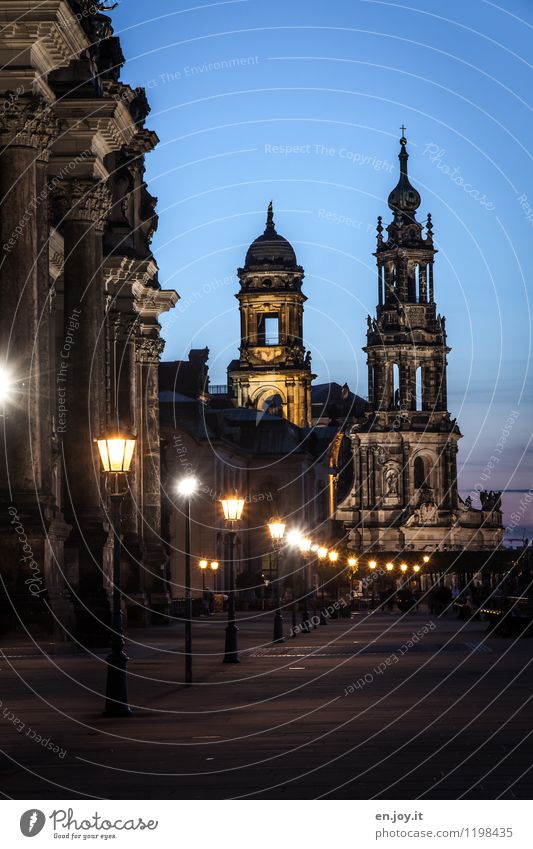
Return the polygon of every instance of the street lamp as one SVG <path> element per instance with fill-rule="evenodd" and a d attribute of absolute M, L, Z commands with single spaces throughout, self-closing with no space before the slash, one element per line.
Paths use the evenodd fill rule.
<path fill-rule="evenodd" d="M 303 594 L 302 625 L 303 630 L 307 633 L 311 630 L 309 623 L 308 595 L 309 591 L 308 557 L 312 549 L 312 541 L 308 538 L 304 537 L 300 539 L 299 547 L 302 559 L 303 585 L 304 583 Z"/>
<path fill-rule="evenodd" d="M 358 567 L 358 559 L 352 556 L 348 558 L 347 562 L 350 569 L 350 610 L 352 614 L 355 610 L 355 602 L 353 586 L 353 579 Z"/>
<path fill-rule="evenodd" d="M 205 574 L 208 567 L 208 561 L 204 559 L 203 559 L 199 561 L 199 567 L 202 573 L 202 590 L 205 591 Z"/>
<path fill-rule="evenodd" d="M 415 566 L 414 564 L 413 570 L 415 573 L 419 573 L 421 568 L 420 565 L 416 564 Z"/>
<path fill-rule="evenodd" d="M 338 552 L 334 550 L 332 550 L 328 552 L 328 558 L 331 564 L 335 564 L 338 562 L 339 556 Z M 338 584 L 336 583 L 335 585 L 336 601 L 338 601 Z"/>
<path fill-rule="evenodd" d="M 279 558 L 279 553 L 285 533 L 286 524 L 280 518 L 272 518 L 268 524 L 268 527 L 276 557 L 276 602 L 277 606 L 274 618 L 273 643 L 281 643 L 285 641 L 283 630 L 283 617 L 281 612 L 280 595 Z"/>
<path fill-rule="evenodd" d="M 321 590 L 321 600 L 320 621 L 320 625 L 324 626 L 328 624 L 327 619 L 325 613 L 325 603 L 324 584 L 324 580 L 322 577 Z M 325 546 L 320 546 L 317 550 L 317 556 L 320 561 L 324 561 L 328 555 L 328 550 Z"/>
<path fill-rule="evenodd" d="M 112 716 L 129 716 L 132 711 L 128 704 L 127 665 L 128 658 L 123 649 L 125 645 L 121 605 L 121 506 L 127 491 L 126 476 L 130 469 L 136 439 L 122 436 L 116 436 L 97 440 L 97 443 L 112 509 L 113 551 L 113 597 L 111 651 L 107 659 L 106 703 L 103 715 Z"/>
<path fill-rule="evenodd" d="M 388 562 L 386 565 L 386 569 L 388 572 L 392 572 L 394 568 L 394 564 L 392 562 Z"/>
<path fill-rule="evenodd" d="M 297 611 L 296 588 L 296 577 L 293 571 L 292 576 L 292 602 L 291 606 L 292 616 L 292 620 L 291 637 L 295 638 L 297 631 Z M 303 535 L 301 531 L 297 529 L 293 529 L 287 533 L 286 538 L 288 545 L 300 547 L 300 544 L 303 538 Z"/>
<path fill-rule="evenodd" d="M 236 532 L 243 513 L 245 500 L 236 493 L 234 493 L 220 500 L 226 525 L 229 554 L 229 587 L 228 610 L 228 621 L 226 627 L 224 663 L 240 663 L 238 644 L 238 629 L 235 619 L 235 588 L 234 555 Z"/>
<path fill-rule="evenodd" d="M 191 575 L 191 499 L 199 486 L 199 480 L 193 476 L 189 476 L 180 480 L 177 485 L 177 491 L 184 498 L 185 506 L 185 617 L 185 686 L 192 686 L 192 598 Z"/>
<path fill-rule="evenodd" d="M 426 556 L 423 556 L 423 562 L 427 564 L 430 560 L 430 557 L 428 555 L 424 555 Z"/>
<path fill-rule="evenodd" d="M 10 393 L 13 386 L 13 382 L 9 370 L 5 367 L 0 367 L 0 403 L 2 411 L 1 417 L 5 417 L 5 406 L 11 397 Z"/>
<path fill-rule="evenodd" d="M 217 584 L 216 577 L 219 567 L 219 562 L 217 561 L 211 561 L 210 566 L 213 576 L 213 590 L 216 594 L 217 588 Z"/>

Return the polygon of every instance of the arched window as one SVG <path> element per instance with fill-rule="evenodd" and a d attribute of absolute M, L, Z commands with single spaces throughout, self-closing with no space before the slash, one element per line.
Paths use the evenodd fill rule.
<path fill-rule="evenodd" d="M 418 367 L 416 370 L 416 391 L 415 410 L 422 410 L 423 408 L 422 402 L 423 394 L 422 371 L 422 367 Z"/>
<path fill-rule="evenodd" d="M 423 487 L 426 482 L 426 469 L 425 465 L 424 460 L 421 456 L 417 456 L 414 461 L 414 483 L 415 489 L 419 489 Z"/>
<path fill-rule="evenodd" d="M 392 383 L 391 390 L 392 388 L 391 399 L 391 406 L 393 409 L 400 408 L 401 404 L 400 389 L 400 370 L 398 365 L 395 362 L 392 367 Z"/>

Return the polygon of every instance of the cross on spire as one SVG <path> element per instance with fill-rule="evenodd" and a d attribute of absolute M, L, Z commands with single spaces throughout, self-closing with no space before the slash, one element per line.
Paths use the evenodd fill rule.
<path fill-rule="evenodd" d="M 402 132 L 402 137 L 405 137 L 406 128 L 402 123 L 402 126 L 400 128 Z"/>

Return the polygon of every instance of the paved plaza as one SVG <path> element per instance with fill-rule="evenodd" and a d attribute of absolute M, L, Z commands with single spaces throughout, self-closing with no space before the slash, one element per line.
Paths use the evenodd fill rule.
<path fill-rule="evenodd" d="M 270 644 L 272 614 L 241 613 L 241 665 L 221 663 L 225 620 L 220 616 L 194 622 L 194 687 L 183 687 L 182 626 L 129 633 L 131 719 L 108 719 L 101 715 L 105 677 L 104 652 L 92 655 L 57 650 L 46 657 L 28 645 L 4 645 L 0 676 L 1 791 L 8 798 L 319 798 L 526 798 L 532 795 L 531 717 L 533 640 L 514 641 L 488 636 L 485 622 L 461 622 L 453 618 L 435 620 L 423 611 L 403 617 L 396 613 L 358 613 L 351 619 L 338 619 L 277 646 Z"/>

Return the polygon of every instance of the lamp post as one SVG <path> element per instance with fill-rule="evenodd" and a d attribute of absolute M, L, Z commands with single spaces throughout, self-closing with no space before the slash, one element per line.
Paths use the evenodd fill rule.
<path fill-rule="evenodd" d="M 219 562 L 217 561 L 211 561 L 210 565 L 211 571 L 212 569 L 213 581 L 213 592 L 216 593 L 217 591 L 217 574 L 219 567 Z"/>
<path fill-rule="evenodd" d="M 111 503 L 111 512 L 113 536 L 113 595 L 111 651 L 107 658 L 106 703 L 103 715 L 112 716 L 129 716 L 132 712 L 128 703 L 127 664 L 128 658 L 123 649 L 125 645 L 121 605 L 121 506 L 127 491 L 127 474 L 130 469 L 136 439 L 122 436 L 115 436 L 97 440 L 98 448 L 106 481 L 106 487 Z"/>
<path fill-rule="evenodd" d="M 312 541 L 307 538 L 303 538 L 300 542 L 299 546 L 302 559 L 304 588 L 303 593 L 302 627 L 307 634 L 310 631 L 308 601 L 309 584 L 308 575 L 308 558 L 312 545 Z"/>
<path fill-rule="evenodd" d="M 339 556 L 338 552 L 334 550 L 328 552 L 328 559 L 332 565 L 337 563 Z M 338 585 L 336 581 L 335 588 L 336 598 L 336 602 L 338 602 Z M 334 607 L 335 612 L 336 614 L 336 610 Z"/>
<path fill-rule="evenodd" d="M 373 611 L 375 608 L 375 580 L 372 576 L 372 584 L 371 605 Z M 369 568 L 373 573 L 377 567 L 377 562 L 374 560 L 369 560 Z"/>
<path fill-rule="evenodd" d="M 291 636 L 292 638 L 296 637 L 297 631 L 297 614 L 296 585 L 295 575 L 293 571 L 292 576 L 292 602 L 291 607 L 292 619 Z M 287 541 L 290 546 L 299 546 L 302 539 L 302 534 L 299 530 L 293 529 L 287 535 Z"/>
<path fill-rule="evenodd" d="M 194 476 L 189 476 L 179 481 L 177 487 L 178 493 L 184 498 L 185 534 L 185 686 L 192 686 L 192 598 L 191 575 L 191 499 L 200 484 Z"/>
<path fill-rule="evenodd" d="M 354 557 L 348 557 L 348 565 L 350 569 L 350 611 L 352 615 L 355 611 L 355 603 L 353 585 L 353 578 L 356 573 L 358 565 L 358 560 Z"/>
<path fill-rule="evenodd" d="M 208 567 L 208 561 L 204 559 L 201 559 L 198 564 L 202 574 L 202 591 L 205 591 L 205 577 L 206 571 Z"/>
<path fill-rule="evenodd" d="M 228 621 L 226 627 L 224 663 L 239 663 L 238 630 L 235 619 L 235 585 L 234 562 L 234 552 L 236 532 L 243 513 L 245 500 L 235 493 L 220 500 L 226 525 L 229 556 L 229 587 L 228 610 Z"/>
<path fill-rule="evenodd" d="M 328 624 L 327 619 L 325 615 L 325 605 L 324 584 L 324 580 L 322 576 L 321 585 L 321 602 L 320 621 L 320 625 L 324 626 Z M 320 561 L 324 561 L 328 554 L 328 548 L 322 546 L 317 549 L 317 556 Z"/>
<path fill-rule="evenodd" d="M 268 523 L 268 527 L 276 557 L 276 610 L 274 618 L 273 639 L 273 643 L 281 643 L 285 641 L 283 630 L 283 617 L 281 612 L 280 597 L 279 553 L 285 533 L 285 524 L 280 518 L 274 518 Z"/>

